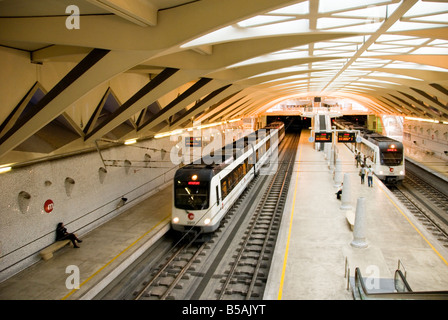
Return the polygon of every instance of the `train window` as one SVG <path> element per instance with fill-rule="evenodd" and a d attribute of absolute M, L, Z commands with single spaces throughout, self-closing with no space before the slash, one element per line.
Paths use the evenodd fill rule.
<path fill-rule="evenodd" d="M 394 166 L 401 165 L 403 160 L 403 155 L 402 150 L 397 149 L 399 150 L 395 151 L 385 151 L 381 152 L 381 157 L 380 155 L 382 165 L 390 166 Z"/>
<path fill-rule="evenodd" d="M 209 200 L 208 183 L 201 182 L 200 185 L 190 185 L 185 181 L 179 181 L 176 185 L 175 192 L 175 204 L 176 208 L 190 210 L 203 210 L 209 208 Z"/>
<path fill-rule="evenodd" d="M 222 199 L 224 199 L 227 195 L 228 193 L 227 182 L 226 178 L 224 178 L 221 183 L 221 189 Z"/>

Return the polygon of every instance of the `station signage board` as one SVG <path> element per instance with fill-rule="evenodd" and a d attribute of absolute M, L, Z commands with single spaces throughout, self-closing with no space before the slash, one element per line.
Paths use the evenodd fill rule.
<path fill-rule="evenodd" d="M 338 142 L 341 143 L 353 143 L 357 142 L 356 137 L 356 133 L 354 132 L 338 132 Z"/>
<path fill-rule="evenodd" d="M 332 132 L 326 132 L 320 131 L 322 132 L 315 132 L 315 142 L 327 143 L 332 142 Z"/>
<path fill-rule="evenodd" d="M 188 147 L 202 147 L 202 138 L 200 137 L 186 137 L 185 140 L 185 146 Z"/>

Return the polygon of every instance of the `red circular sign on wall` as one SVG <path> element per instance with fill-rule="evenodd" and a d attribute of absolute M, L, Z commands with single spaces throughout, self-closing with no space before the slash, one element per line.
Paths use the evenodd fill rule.
<path fill-rule="evenodd" d="M 52 211 L 54 206 L 54 202 L 50 199 L 48 199 L 44 204 L 44 208 L 45 212 L 50 213 Z"/>

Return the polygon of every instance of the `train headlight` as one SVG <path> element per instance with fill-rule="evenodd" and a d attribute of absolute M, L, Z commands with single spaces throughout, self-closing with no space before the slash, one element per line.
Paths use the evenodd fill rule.
<path fill-rule="evenodd" d="M 174 217 L 172 220 L 172 222 L 176 224 L 179 223 L 179 217 Z"/>
<path fill-rule="evenodd" d="M 194 175 L 190 178 L 194 181 L 196 181 L 198 177 L 196 174 Z"/>
<path fill-rule="evenodd" d="M 206 225 L 210 224 L 211 220 L 212 219 L 207 218 L 204 220 L 204 224 Z"/>
<path fill-rule="evenodd" d="M 404 171 L 400 171 L 400 175 L 404 175 Z"/>
<path fill-rule="evenodd" d="M 380 173 L 381 176 L 383 173 L 383 171 L 378 172 Z"/>

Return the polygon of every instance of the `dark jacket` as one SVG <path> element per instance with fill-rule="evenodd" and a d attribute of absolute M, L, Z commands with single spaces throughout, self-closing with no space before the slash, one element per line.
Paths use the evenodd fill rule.
<path fill-rule="evenodd" d="M 62 240 L 66 237 L 67 233 L 67 229 L 64 227 L 62 223 L 59 223 L 56 230 L 56 241 Z"/>

